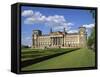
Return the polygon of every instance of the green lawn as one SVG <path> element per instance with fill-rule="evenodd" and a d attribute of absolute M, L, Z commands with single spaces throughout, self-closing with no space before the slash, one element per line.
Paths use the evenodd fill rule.
<path fill-rule="evenodd" d="M 90 67 L 95 66 L 95 52 L 86 48 L 82 49 L 80 49 L 72 52 L 61 55 L 60 56 L 49 59 L 35 64 L 22 68 L 23 72 L 25 70 L 29 71 L 27 70 L 35 70 L 50 69 L 65 68 L 69 68 L 84 67 Z"/>
<path fill-rule="evenodd" d="M 21 61 L 26 61 L 31 59 L 35 59 L 40 57 L 52 55 L 54 54 L 66 52 L 70 50 L 74 50 L 76 48 L 69 48 L 65 49 L 63 48 L 59 48 L 45 49 L 37 49 L 25 48 L 27 49 L 22 49 L 21 54 Z"/>

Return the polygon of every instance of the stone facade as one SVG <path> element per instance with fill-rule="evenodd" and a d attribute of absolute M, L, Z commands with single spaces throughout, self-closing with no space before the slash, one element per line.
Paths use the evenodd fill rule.
<path fill-rule="evenodd" d="M 32 48 L 80 48 L 88 46 L 86 44 L 87 34 L 86 36 L 86 31 L 85 27 L 80 27 L 78 32 L 76 33 L 68 33 L 65 31 L 65 27 L 63 32 L 58 31 L 56 32 L 52 32 L 52 29 L 51 29 L 49 34 L 48 35 L 44 35 L 43 36 L 42 31 L 38 30 L 33 30 L 32 39 Z"/>

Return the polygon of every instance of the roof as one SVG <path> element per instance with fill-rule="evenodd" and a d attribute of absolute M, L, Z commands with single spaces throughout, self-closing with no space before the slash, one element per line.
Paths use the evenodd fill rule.
<path fill-rule="evenodd" d="M 50 34 L 56 35 L 60 35 L 58 34 L 63 35 L 64 35 L 64 32 L 58 31 L 57 32 L 53 32 Z"/>
<path fill-rule="evenodd" d="M 44 34 L 41 36 L 49 36 L 49 34 Z"/>
<path fill-rule="evenodd" d="M 77 35 L 79 33 L 67 33 L 67 35 Z"/>
<path fill-rule="evenodd" d="M 35 31 L 42 31 L 40 30 L 32 30 Z"/>

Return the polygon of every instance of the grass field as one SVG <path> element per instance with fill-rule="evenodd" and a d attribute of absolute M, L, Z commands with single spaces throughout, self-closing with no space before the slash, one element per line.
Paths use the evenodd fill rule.
<path fill-rule="evenodd" d="M 57 57 L 56 57 L 43 61 L 40 62 L 32 65 L 27 66 L 21 69 L 21 70 L 25 71 L 32 70 L 36 70 L 51 69 L 66 68 L 70 68 L 85 67 L 90 67 L 95 66 L 95 52 L 86 48 L 82 49 L 76 50 L 75 51 L 61 55 Z M 50 54 L 54 54 L 56 51 L 56 53 L 61 52 L 66 50 L 68 49 L 60 49 L 62 50 L 58 49 L 50 49 L 52 50 L 47 50 L 47 52 L 41 51 L 43 50 L 38 50 L 39 53 L 36 53 L 37 50 L 32 50 L 29 51 L 31 52 L 34 53 L 32 51 L 33 51 L 37 54 L 34 55 L 39 54 L 46 55 Z M 27 50 L 24 51 L 23 49 L 22 53 L 24 53 L 24 55 L 28 53 L 30 53 L 28 52 L 26 52 L 30 50 Z"/>
<path fill-rule="evenodd" d="M 45 49 L 37 49 L 25 48 L 27 49 L 22 49 L 21 54 L 21 61 L 26 61 L 31 59 L 35 59 L 40 57 L 47 56 L 59 53 L 66 52 L 64 51 L 68 52 L 66 51 L 77 49 L 75 48 L 71 48 L 67 49 L 59 48 Z"/>

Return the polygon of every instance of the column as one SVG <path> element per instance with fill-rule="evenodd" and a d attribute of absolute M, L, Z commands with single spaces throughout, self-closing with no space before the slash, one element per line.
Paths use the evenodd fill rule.
<path fill-rule="evenodd" d="M 56 38 L 56 46 L 57 44 L 57 36 Z"/>
<path fill-rule="evenodd" d="M 54 42 L 54 46 L 56 42 L 55 37 L 54 36 L 53 40 Z"/>
<path fill-rule="evenodd" d="M 57 47 L 58 45 L 58 36 L 57 38 Z"/>
<path fill-rule="evenodd" d="M 52 44 L 54 47 L 54 38 L 52 36 Z"/>
<path fill-rule="evenodd" d="M 52 36 L 51 38 L 50 45 L 52 45 Z"/>

